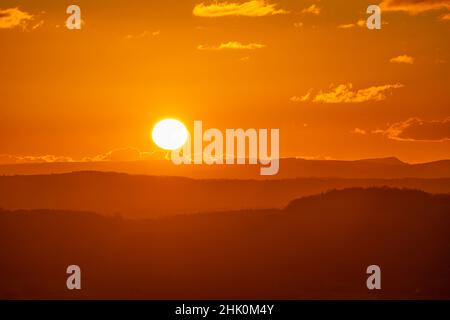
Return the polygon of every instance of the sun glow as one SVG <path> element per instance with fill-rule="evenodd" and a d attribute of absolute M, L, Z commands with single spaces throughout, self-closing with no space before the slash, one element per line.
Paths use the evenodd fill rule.
<path fill-rule="evenodd" d="M 188 132 L 186 128 L 183 123 L 175 119 L 165 119 L 160 121 L 153 127 L 152 134 L 152 138 L 155 144 L 159 147 L 166 150 L 175 150 L 180 148 L 186 143 L 188 136 Z"/>

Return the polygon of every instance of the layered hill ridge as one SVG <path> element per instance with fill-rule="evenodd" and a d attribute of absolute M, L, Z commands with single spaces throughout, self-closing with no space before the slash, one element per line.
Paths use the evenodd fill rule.
<path fill-rule="evenodd" d="M 60 173 L 65 173 L 77 171 L 96 171 L 119 172 L 133 174 L 158 175 L 165 176 L 180 176 L 204 179 L 286 179 L 294 178 L 315 177 L 364 178 L 407 178 L 411 177 L 418 178 L 450 178 L 450 160 L 445 160 L 416 164 L 405 163 L 394 157 L 370 159 L 350 161 L 336 160 L 310 160 L 295 158 L 288 158 L 280 159 L 280 169 L 277 175 L 269 176 L 260 176 L 260 165 L 181 165 L 177 166 L 168 160 L 131 161 L 125 162 L 112 161 L 94 162 L 31 163 L 0 165 L 0 175 L 26 175 Z"/>
<path fill-rule="evenodd" d="M 41 299 L 45 298 L 98 299 L 124 298 L 129 299 L 386 299 L 449 299 L 450 261 L 448 250 L 450 243 L 450 195 L 433 195 L 415 190 L 403 190 L 388 188 L 352 188 L 338 190 L 294 200 L 284 209 L 238 211 L 175 216 L 158 219 L 133 220 L 88 213 L 56 210 L 10 211 L 0 210 L 0 232 L 3 245 L 0 254 L 0 298 Z M 75 263 L 80 265 L 83 273 L 83 290 L 73 292 L 66 290 L 66 266 Z M 381 266 L 382 290 L 369 291 L 366 287 L 366 267 L 373 264 Z"/>
<path fill-rule="evenodd" d="M 7 209 L 46 209 L 91 211 L 108 214 L 120 213 L 126 217 L 140 218 L 211 211 L 236 210 L 266 208 L 282 208 L 295 198 L 319 193 L 332 189 L 340 189 L 354 187 L 386 186 L 424 190 L 431 193 L 450 193 L 450 179 L 363 179 L 311 178 L 276 180 L 243 180 L 193 179 L 189 178 L 134 175 L 115 173 L 85 171 L 63 174 L 12 176 L 0 176 L 0 207 Z"/>

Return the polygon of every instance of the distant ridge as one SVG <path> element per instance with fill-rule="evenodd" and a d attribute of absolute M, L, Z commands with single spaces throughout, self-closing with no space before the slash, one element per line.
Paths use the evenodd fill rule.
<path fill-rule="evenodd" d="M 395 157 L 387 157 L 385 158 L 373 158 L 357 160 L 356 161 L 373 163 L 386 164 L 395 165 L 408 164 L 404 162 Z"/>
<path fill-rule="evenodd" d="M 169 176 L 180 176 L 203 179 L 281 179 L 294 178 L 317 177 L 364 178 L 439 178 L 450 177 L 450 160 L 442 160 L 417 164 L 406 163 L 394 157 L 367 159 L 351 161 L 337 160 L 309 160 L 297 158 L 285 158 L 280 160 L 280 170 L 278 174 L 273 176 L 260 176 L 260 165 L 181 165 L 177 166 L 166 160 L 158 160 L 119 162 L 106 161 L 102 162 L 80 162 L 46 163 L 12 164 L 0 165 L 0 175 L 25 175 L 61 173 L 80 171 L 123 172 L 121 173 Z"/>
<path fill-rule="evenodd" d="M 295 198 L 316 194 L 332 189 L 340 189 L 352 187 L 388 186 L 423 190 L 432 193 L 450 193 L 450 178 L 432 179 L 411 178 L 407 179 L 353 179 L 331 178 L 304 178 L 277 180 L 265 180 L 195 179 L 183 177 L 171 177 L 140 175 L 131 175 L 122 173 L 83 171 L 71 173 L 43 175 L 0 176 L 0 207 L 7 209 L 48 209 L 90 211 L 109 214 L 120 213 L 124 216 L 133 217 L 148 217 L 210 211 L 273 208 L 282 208 Z"/>

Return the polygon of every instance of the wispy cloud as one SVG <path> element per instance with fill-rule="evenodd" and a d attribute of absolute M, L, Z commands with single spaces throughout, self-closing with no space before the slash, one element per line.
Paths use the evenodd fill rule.
<path fill-rule="evenodd" d="M 242 44 L 242 43 L 235 41 L 231 41 L 226 43 L 221 43 L 220 45 L 216 46 L 201 45 L 197 46 L 198 51 L 199 50 L 249 50 L 253 50 L 263 48 L 265 47 L 265 45 L 257 43 Z"/>
<path fill-rule="evenodd" d="M 348 29 L 356 27 L 354 26 L 356 25 L 352 23 L 350 24 L 344 24 L 338 25 L 338 28 L 343 29 Z"/>
<path fill-rule="evenodd" d="M 160 160 L 165 159 L 167 152 L 156 151 L 152 152 L 142 151 L 134 147 L 124 147 L 122 148 L 118 148 L 105 153 L 97 155 L 93 157 L 84 157 L 80 162 L 90 162 L 125 161 L 129 161 L 152 160 Z"/>
<path fill-rule="evenodd" d="M 119 161 L 130 161 L 149 160 L 156 159 L 160 160 L 165 158 L 165 154 L 160 152 L 145 152 L 133 147 L 126 147 L 112 150 L 108 152 L 90 157 L 84 157 L 80 159 L 76 159 L 68 156 L 44 155 L 22 155 L 0 154 L 0 164 L 10 164 L 33 163 L 48 163 L 71 162 L 96 162 Z"/>
<path fill-rule="evenodd" d="M 43 26 L 44 24 L 44 20 L 42 20 L 32 26 L 31 29 L 34 30 L 35 30 Z"/>
<path fill-rule="evenodd" d="M 299 102 L 311 101 L 315 103 L 329 103 L 333 104 L 340 103 L 359 103 L 371 101 L 381 101 L 386 99 L 388 94 L 394 89 L 400 88 L 405 86 L 399 83 L 377 86 L 356 90 L 353 90 L 353 86 L 350 82 L 349 84 L 343 84 L 335 86 L 331 86 L 330 90 L 325 92 L 321 90 L 315 95 L 311 95 L 309 91 L 304 97 L 292 97 L 290 101 Z"/>
<path fill-rule="evenodd" d="M 293 102 L 304 102 L 309 100 L 311 96 L 311 91 L 313 90 L 309 90 L 305 95 L 301 96 L 294 96 L 289 99 Z"/>
<path fill-rule="evenodd" d="M 131 34 L 126 35 L 125 38 L 126 39 L 128 40 L 135 39 L 143 38 L 149 36 L 156 36 L 160 35 L 160 30 L 158 30 L 150 32 L 146 30 L 140 33 L 135 35 Z"/>
<path fill-rule="evenodd" d="M 366 25 L 366 21 L 362 19 L 360 20 L 359 20 L 355 23 L 344 24 L 338 25 L 338 28 L 343 29 L 349 29 L 357 27 L 364 27 Z"/>
<path fill-rule="evenodd" d="M 413 64 L 415 60 L 413 57 L 405 54 L 390 59 L 390 62 L 393 63 L 409 64 Z"/>
<path fill-rule="evenodd" d="M 365 135 L 367 134 L 366 130 L 358 128 L 355 128 L 350 132 L 354 134 Z"/>
<path fill-rule="evenodd" d="M 381 9 L 384 11 L 402 11 L 407 12 L 412 14 L 416 14 L 427 11 L 445 9 L 450 9 L 450 0 L 383 0 L 380 5 Z"/>
<path fill-rule="evenodd" d="M 252 0 L 245 2 L 241 3 L 229 2 L 217 2 L 210 4 L 205 4 L 203 3 L 195 5 L 193 11 L 193 15 L 201 17 L 213 17 L 236 16 L 258 17 L 290 13 L 283 9 L 277 9 L 277 4 L 270 4 L 264 0 Z"/>
<path fill-rule="evenodd" d="M 47 155 L 29 156 L 31 155 L 18 155 L 0 154 L 0 164 L 8 164 L 31 163 L 42 163 L 65 162 L 73 162 L 74 160 L 70 157 L 63 156 Z"/>
<path fill-rule="evenodd" d="M 140 151 L 138 149 L 130 147 L 125 147 L 127 148 L 121 148 L 110 151 L 104 154 L 98 155 L 94 157 L 90 158 L 85 158 L 82 160 L 87 161 L 137 161 L 142 159 L 142 155 Z"/>
<path fill-rule="evenodd" d="M 450 21 L 450 13 L 443 15 L 440 19 L 444 21 Z"/>
<path fill-rule="evenodd" d="M 25 28 L 28 22 L 29 22 L 33 19 L 33 15 L 30 14 L 17 8 L 9 8 L 7 9 L 0 9 L 0 29 L 11 29 L 20 26 L 23 28 Z"/>
<path fill-rule="evenodd" d="M 385 130 L 374 130 L 373 133 L 380 133 L 385 135 L 391 139 L 401 141 L 432 141 L 436 142 L 450 140 L 450 117 L 443 120 L 438 120 L 426 121 L 416 117 L 414 118 L 410 118 L 405 121 L 392 124 Z"/>
<path fill-rule="evenodd" d="M 313 4 L 308 7 L 302 10 L 302 13 L 312 14 L 315 15 L 319 15 L 321 11 L 321 8 L 316 5 L 317 4 Z"/>

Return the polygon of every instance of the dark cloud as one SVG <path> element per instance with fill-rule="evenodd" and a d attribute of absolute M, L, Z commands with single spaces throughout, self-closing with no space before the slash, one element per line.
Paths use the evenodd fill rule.
<path fill-rule="evenodd" d="M 395 123 L 390 126 L 387 130 L 378 130 L 377 132 L 383 133 L 392 139 L 404 141 L 441 141 L 450 140 L 450 117 L 443 120 L 424 121 L 418 118 L 411 118 L 403 122 Z"/>

